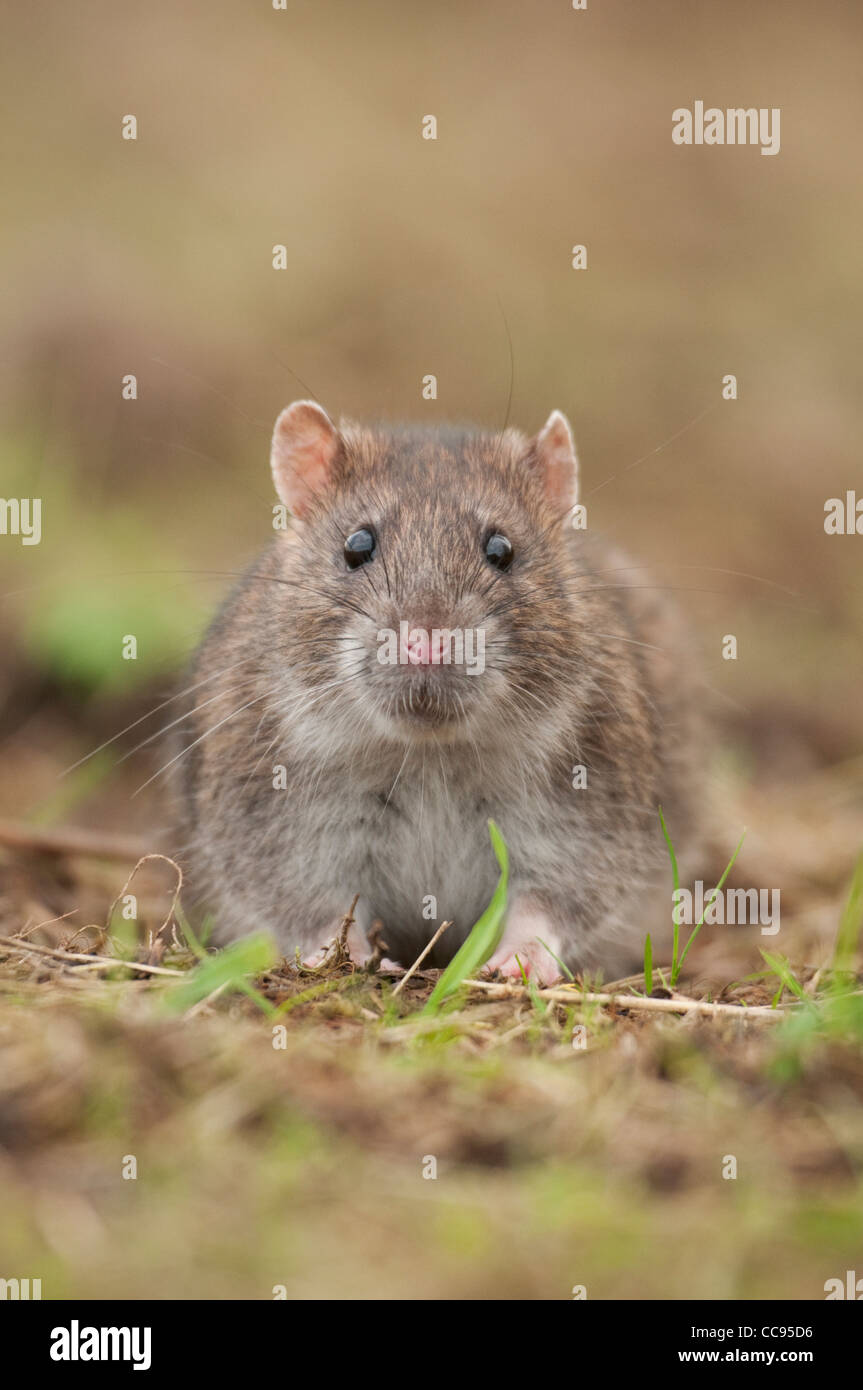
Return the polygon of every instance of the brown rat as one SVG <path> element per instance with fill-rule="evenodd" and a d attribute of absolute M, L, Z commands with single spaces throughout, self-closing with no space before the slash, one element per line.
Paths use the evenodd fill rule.
<path fill-rule="evenodd" d="M 273 931 L 286 954 L 314 955 L 331 939 L 354 896 L 360 894 L 352 947 L 359 959 L 368 954 L 367 930 L 378 919 L 389 957 L 410 965 L 445 918 L 454 921 L 428 961 L 440 965 L 450 958 L 488 902 L 498 877 L 486 822 L 495 819 L 510 849 L 511 870 L 507 927 L 491 966 L 517 974 L 516 956 L 544 980 L 560 974 L 550 951 L 574 970 L 619 971 L 639 957 L 646 930 L 670 918 L 670 889 L 656 806 L 663 804 L 673 832 L 688 827 L 692 713 L 675 615 L 619 553 L 576 526 L 578 468 L 569 425 L 558 411 L 532 441 L 511 428 L 499 435 L 453 430 L 387 430 L 332 423 L 321 407 L 301 400 L 279 415 L 270 458 L 277 493 L 292 520 L 244 576 L 213 624 L 198 654 L 184 768 L 191 866 L 215 912 L 216 938 L 224 941 L 261 927 Z"/>

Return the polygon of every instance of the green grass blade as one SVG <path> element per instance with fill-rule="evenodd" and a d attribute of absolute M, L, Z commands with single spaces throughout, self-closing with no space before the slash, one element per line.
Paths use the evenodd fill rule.
<path fill-rule="evenodd" d="M 863 926 L 863 854 L 861 854 L 856 863 L 849 890 L 849 894 L 841 915 L 832 962 L 832 969 L 838 976 L 847 975 L 852 972 Z"/>
<path fill-rule="evenodd" d="M 258 933 L 237 941 L 215 954 L 206 957 L 187 976 L 181 983 L 166 990 L 162 998 L 162 1007 L 168 1013 L 182 1013 L 220 988 L 247 990 L 247 976 L 255 976 L 272 967 L 279 957 L 275 942 L 266 933 Z"/>
<path fill-rule="evenodd" d="M 562 960 L 556 955 L 542 938 L 536 937 L 539 943 L 554 960 L 558 966 L 562 975 L 572 982 L 575 978 L 572 972 Z"/>
<path fill-rule="evenodd" d="M 442 974 L 422 1012 L 426 1014 L 438 1012 L 443 1002 L 457 990 L 464 980 L 475 974 L 494 952 L 502 938 L 507 898 L 509 867 L 509 859 L 507 847 L 499 830 L 493 820 L 488 821 L 492 845 L 501 871 L 496 888 L 488 906 L 476 923 L 465 941 Z"/>
<path fill-rule="evenodd" d="M 728 863 L 718 883 L 712 892 L 699 921 L 695 926 L 680 957 L 676 973 L 672 970 L 672 985 L 675 985 L 689 950 L 704 923 L 704 917 L 708 908 L 712 905 L 723 886 L 740 852 L 747 832 L 745 828 L 731 858 Z"/>
<path fill-rule="evenodd" d="M 653 961 L 652 944 L 649 932 L 645 937 L 644 954 L 644 970 L 645 992 L 648 996 L 652 993 L 653 987 Z"/>
<path fill-rule="evenodd" d="M 663 834 L 668 849 L 672 870 L 673 888 L 674 892 L 672 901 L 676 903 L 676 895 L 679 888 L 679 871 L 675 851 L 664 817 L 662 807 L 659 805 L 659 816 Z M 679 925 L 672 916 L 673 937 L 672 950 L 671 983 L 675 985 L 679 969 L 678 961 L 679 943 Z"/>
<path fill-rule="evenodd" d="M 236 988 L 251 998 L 260 1010 L 269 1017 L 277 1017 L 276 1007 L 262 994 L 251 985 L 250 985 L 246 979 L 239 979 L 236 983 Z"/>
<path fill-rule="evenodd" d="M 204 944 L 199 940 L 186 916 L 181 904 L 178 903 L 175 910 L 175 916 L 184 938 L 192 953 L 202 960 L 206 959 L 207 953 Z"/>
<path fill-rule="evenodd" d="M 770 953 L 760 948 L 760 953 L 772 972 L 778 977 L 784 987 L 803 1001 L 808 1002 L 808 998 L 802 986 L 793 973 L 787 958 Z M 776 998 L 781 996 L 782 990 Z"/>

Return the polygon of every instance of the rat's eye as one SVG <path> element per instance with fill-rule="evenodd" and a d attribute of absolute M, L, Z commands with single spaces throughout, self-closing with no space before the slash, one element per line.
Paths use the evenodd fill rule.
<path fill-rule="evenodd" d="M 513 556 L 513 548 L 508 538 L 501 533 L 495 532 L 488 537 L 485 544 L 485 555 L 489 563 L 496 568 L 506 570 L 512 562 Z"/>
<path fill-rule="evenodd" d="M 344 545 L 344 551 L 346 562 L 349 568 L 354 569 L 365 563 L 369 562 L 373 558 L 376 547 L 375 537 L 371 529 L 363 528 L 350 534 L 347 538 Z"/>

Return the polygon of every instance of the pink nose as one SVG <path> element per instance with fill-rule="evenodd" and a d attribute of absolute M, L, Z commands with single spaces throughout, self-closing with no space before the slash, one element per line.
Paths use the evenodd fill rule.
<path fill-rule="evenodd" d="M 442 655 L 442 644 L 440 636 L 436 634 L 429 635 L 426 631 L 414 630 L 409 633 L 406 642 L 405 649 L 408 662 L 417 665 L 427 665 L 440 663 Z"/>

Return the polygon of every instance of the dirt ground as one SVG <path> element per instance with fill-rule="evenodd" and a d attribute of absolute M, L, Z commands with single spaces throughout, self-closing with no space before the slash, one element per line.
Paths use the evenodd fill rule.
<path fill-rule="evenodd" d="M 749 826 L 740 881 L 783 883 L 781 945 L 749 928 L 702 928 L 675 994 L 729 1006 L 715 1015 L 653 1011 L 641 978 L 602 986 L 617 1003 L 585 1003 L 574 985 L 554 999 L 470 988 L 437 1018 L 421 1014 L 437 972 L 420 971 L 395 995 L 396 977 L 367 975 L 335 960 L 314 974 L 278 959 L 255 980 L 256 999 L 210 981 L 174 999 L 201 966 L 175 922 L 158 936 L 173 901 L 172 865 L 152 860 L 136 873 L 140 931 L 131 939 L 110 911 L 141 853 L 161 846 L 115 813 L 108 833 L 99 790 L 91 791 L 82 845 L 64 830 L 23 831 L 4 805 L 0 969 L 0 1223 L 3 1267 L 43 1278 L 44 1297 L 445 1298 L 607 1298 L 820 1298 L 826 1280 L 858 1266 L 863 1235 L 863 1020 L 854 1007 L 843 1014 L 827 993 L 837 926 L 863 829 L 863 759 L 755 791 L 730 777 L 724 783 L 726 822 Z M 760 958 L 759 945 L 788 958 L 802 1000 Z M 129 959 L 159 962 L 150 975 L 134 974 Z"/>

